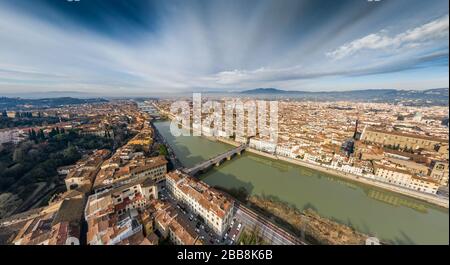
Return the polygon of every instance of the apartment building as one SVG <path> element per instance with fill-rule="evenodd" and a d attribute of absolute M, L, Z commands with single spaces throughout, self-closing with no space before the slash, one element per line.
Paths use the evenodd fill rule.
<path fill-rule="evenodd" d="M 434 194 L 436 194 L 439 187 L 439 182 L 435 180 L 428 177 L 426 177 L 412 176 L 412 178 L 410 184 L 410 188 L 419 191 Z"/>
<path fill-rule="evenodd" d="M 153 137 L 152 139 L 153 134 L 153 130 L 150 128 L 145 128 L 141 130 L 139 134 L 138 134 L 130 140 L 127 144 L 127 145 L 134 146 L 141 146 L 144 150 L 148 151 L 151 146 L 153 142 Z"/>
<path fill-rule="evenodd" d="M 260 140 L 253 138 L 249 140 L 249 147 L 253 148 L 260 151 L 271 153 L 275 153 L 276 149 L 276 144 L 268 141 Z"/>
<path fill-rule="evenodd" d="M 405 187 L 409 187 L 411 182 L 412 177 L 412 173 L 404 169 L 393 167 L 386 166 L 378 163 L 374 163 L 374 173 L 377 179 L 386 182 L 396 185 L 402 186 Z"/>
<path fill-rule="evenodd" d="M 212 188 L 206 184 L 178 171 L 174 171 L 166 174 L 166 184 L 168 189 L 178 200 L 182 201 L 196 214 L 200 215 L 208 226 L 214 230 L 214 232 L 220 235 L 224 234 L 231 222 L 233 214 L 234 200 L 227 195 Z"/>
<path fill-rule="evenodd" d="M 137 178 L 149 178 L 158 183 L 164 180 L 167 169 L 167 161 L 164 156 L 147 158 L 145 157 L 139 157 L 132 160 L 121 166 L 121 162 L 115 162 L 113 158 L 107 161 L 102 165 L 100 170 L 97 175 L 94 186 L 95 189 L 98 189 L 112 186 L 127 180 Z"/>
<path fill-rule="evenodd" d="M 164 156 L 159 156 L 157 157 L 147 158 L 135 161 L 129 165 L 130 169 L 130 177 L 134 177 L 138 178 L 145 177 L 150 178 L 156 182 L 161 182 L 164 178 L 167 171 L 167 165 L 168 161 L 166 160 Z"/>
<path fill-rule="evenodd" d="M 375 179 L 388 183 L 411 189 L 417 190 L 418 191 L 432 194 L 436 194 L 439 187 L 439 183 L 435 180 L 428 177 L 420 177 L 409 171 L 404 168 L 400 168 L 389 166 L 383 165 L 379 163 L 373 163 L 374 169 Z"/>
<path fill-rule="evenodd" d="M 171 242 L 177 245 L 199 245 L 203 244 L 197 233 L 195 232 L 194 227 L 188 224 L 179 216 L 176 208 L 171 205 L 167 203 L 162 203 L 157 210 L 154 215 L 155 225 L 156 231 L 157 229 L 163 238 L 169 238 Z"/>
<path fill-rule="evenodd" d="M 19 226 L 19 230 L 15 234 L 10 243 L 17 245 L 80 245 L 81 228 L 80 224 L 83 212 L 85 199 L 84 195 L 79 193 L 73 193 L 58 202 L 39 209 L 34 209 L 24 213 L 18 214 L 9 218 L 14 223 L 13 226 Z"/>
<path fill-rule="evenodd" d="M 0 144 L 7 143 L 14 143 L 16 144 L 22 140 L 21 136 L 20 138 L 20 134 L 19 130 L 15 129 L 0 129 Z"/>
<path fill-rule="evenodd" d="M 288 146 L 277 145 L 276 148 L 276 152 L 275 150 L 276 155 L 292 158 L 296 158 L 297 156 L 298 146 L 292 146 L 294 147 Z"/>
<path fill-rule="evenodd" d="M 434 161 L 432 167 L 431 174 L 430 172 L 430 177 L 437 181 L 443 186 L 448 186 L 449 172 L 449 166 L 448 162 L 438 161 Z"/>
<path fill-rule="evenodd" d="M 448 155 L 448 140 L 425 136 L 419 135 L 408 134 L 396 132 L 391 132 L 378 130 L 369 128 L 365 128 L 361 136 L 361 140 L 369 143 L 380 144 L 378 145 L 397 147 L 403 149 L 423 149 L 431 151 L 437 151 L 441 153 L 445 153 L 446 148 Z"/>
<path fill-rule="evenodd" d="M 144 212 L 150 201 L 157 198 L 158 192 L 156 184 L 150 179 L 140 179 L 113 189 L 106 190 L 89 196 L 84 212 L 85 218 L 88 224 L 87 240 L 88 244 L 112 245 L 120 243 L 136 234 L 143 233 L 145 225 L 139 220 L 148 220 L 148 218 L 141 218 L 141 214 Z"/>
<path fill-rule="evenodd" d="M 80 189 L 86 192 L 90 190 L 94 181 L 96 175 L 101 165 L 104 160 L 110 153 L 110 151 L 105 149 L 95 151 L 90 155 L 78 161 L 74 167 L 68 173 L 65 179 L 65 182 L 67 190 L 76 189 Z"/>

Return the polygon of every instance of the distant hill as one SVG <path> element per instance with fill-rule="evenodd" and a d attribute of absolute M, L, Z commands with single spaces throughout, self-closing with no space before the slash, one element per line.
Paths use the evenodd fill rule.
<path fill-rule="evenodd" d="M 280 94 L 297 93 L 306 93 L 302 91 L 292 91 L 282 90 L 274 88 L 257 88 L 255 89 L 247 90 L 240 92 L 243 94 Z"/>
<path fill-rule="evenodd" d="M 362 101 L 373 102 L 402 103 L 406 105 L 439 105 L 448 106 L 449 98 L 449 88 L 442 88 L 423 90 L 406 90 L 384 89 L 371 89 L 347 91 L 324 91 L 320 92 L 302 91 L 294 91 L 282 90 L 274 88 L 257 88 L 255 89 L 247 90 L 240 92 L 240 94 L 254 96 L 282 98 L 286 97 L 299 99 L 316 100 L 328 100 L 332 101 L 341 100 Z"/>
<path fill-rule="evenodd" d="M 51 98 L 33 99 L 14 98 L 6 97 L 0 97 L 0 110 L 12 110 L 24 107 L 25 106 L 30 106 L 36 108 L 50 108 L 63 106 L 68 105 L 74 105 L 90 103 L 97 103 L 108 102 L 107 100 L 100 98 L 93 98 L 83 99 L 68 97 Z"/>

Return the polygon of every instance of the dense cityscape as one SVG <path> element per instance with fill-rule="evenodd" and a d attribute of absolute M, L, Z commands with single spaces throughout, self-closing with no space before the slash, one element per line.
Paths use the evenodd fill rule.
<path fill-rule="evenodd" d="M 441 0 L 150 0 L 0 0 L 0 244 L 5 254 L 37 260 L 72 261 L 79 263 L 113 260 L 118 263 L 161 261 L 169 264 L 228 263 L 286 264 L 282 259 L 298 262 L 328 258 L 335 262 L 390 262 L 406 263 L 420 256 L 435 264 L 441 250 L 401 252 L 405 245 L 449 246 L 449 1 Z"/>
<path fill-rule="evenodd" d="M 274 222 L 272 216 L 282 218 L 282 214 L 272 210 L 262 196 L 257 202 L 245 189 L 231 190 L 206 184 L 199 177 L 213 168 L 238 160 L 241 153 L 245 152 L 311 168 L 340 178 L 374 186 L 448 208 L 448 109 L 444 107 L 412 107 L 382 103 L 283 101 L 279 102 L 279 142 L 275 145 L 255 135 L 237 138 L 214 135 L 212 140 L 227 143 L 229 152 L 198 170 L 194 166 L 190 169 L 182 163 L 155 125 L 176 116 L 168 108 L 174 100 L 125 100 L 37 109 L 27 105 L 27 111 L 3 111 L 2 123 L 47 119 L 40 125 L 12 127 L 1 129 L 2 193 L 0 234 L 3 244 L 152 244 L 315 244 L 389 244 L 393 242 L 326 218 L 311 210 L 299 214 L 309 218 L 308 226 L 299 229 L 286 227 L 283 222 Z M 33 157 L 39 155 L 42 144 L 50 145 L 55 141 L 68 141 L 62 148 L 61 157 L 52 155 L 41 161 Z M 53 166 L 44 168 L 48 174 L 38 175 L 44 164 Z"/>

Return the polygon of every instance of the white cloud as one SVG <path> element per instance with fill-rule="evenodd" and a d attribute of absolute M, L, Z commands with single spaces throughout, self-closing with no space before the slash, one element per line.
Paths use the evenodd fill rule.
<path fill-rule="evenodd" d="M 323 59 L 325 52 L 336 45 L 335 27 L 347 28 L 349 22 L 334 19 L 324 20 L 320 27 L 312 22 L 310 36 L 301 28 L 296 29 L 299 9 L 286 5 L 274 15 L 273 6 L 278 6 L 278 1 L 263 2 L 250 12 L 245 11 L 238 5 L 229 6 L 224 2 L 218 2 L 207 9 L 187 5 L 163 11 L 159 9 L 157 30 L 147 30 L 121 20 L 117 29 L 114 23 L 109 25 L 120 33 L 120 37 L 102 34 L 62 15 L 57 23 L 13 9 L 9 10 L 0 0 L 0 89 L 0 93 L 16 90 L 28 91 L 77 90 L 88 92 L 127 94 L 132 91 L 151 93 L 156 92 L 179 92 L 199 89 L 234 89 L 271 86 L 282 88 L 293 87 L 303 80 L 320 83 L 323 77 L 362 75 L 406 69 L 410 68 L 416 57 L 421 62 L 429 59 L 419 59 L 426 55 L 434 55 L 436 45 L 416 49 L 403 58 L 390 57 L 383 60 L 367 56 L 364 60 L 332 61 Z M 337 51 L 335 55 L 344 56 L 368 47 L 377 49 L 409 46 L 422 46 L 425 42 L 448 36 L 448 14 L 447 21 L 437 20 L 392 37 L 385 31 L 370 35 Z M 439 54 L 430 59 L 448 56 L 448 52 L 441 49 Z M 371 22 L 364 19 L 363 31 L 371 27 Z M 105 12 L 105 19 L 115 20 L 113 14 Z M 336 16 L 340 18 L 348 18 L 346 11 Z M 337 41 L 346 34 L 343 30 Z M 297 1 L 292 1 L 296 5 L 302 5 Z"/>
<path fill-rule="evenodd" d="M 392 37 L 388 35 L 388 30 L 383 30 L 377 33 L 374 33 L 348 43 L 331 52 L 326 53 L 327 56 L 337 60 L 354 54 L 363 50 L 398 50 L 400 48 L 416 48 L 434 41 L 436 40 L 440 40 L 449 36 L 449 14 L 438 19 L 396 35 Z"/>

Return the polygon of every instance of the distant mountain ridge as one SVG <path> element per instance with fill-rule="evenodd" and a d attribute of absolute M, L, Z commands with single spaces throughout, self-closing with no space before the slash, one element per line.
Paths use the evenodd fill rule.
<path fill-rule="evenodd" d="M 449 88 L 441 88 L 422 90 L 407 90 L 385 89 L 371 89 L 347 91 L 322 91 L 318 92 L 306 91 L 298 91 L 282 90 L 274 88 L 257 88 L 240 92 L 238 94 L 258 96 L 281 97 L 287 96 L 299 99 L 322 100 L 348 100 L 359 101 L 382 102 L 392 103 L 397 102 L 401 102 L 407 105 L 441 105 L 448 106 L 449 98 Z"/>
<path fill-rule="evenodd" d="M 102 98 L 91 98 L 83 99 L 68 97 L 49 98 L 35 99 L 14 98 L 8 97 L 0 97 L 0 110 L 11 110 L 28 105 L 35 107 L 42 108 L 47 108 L 58 107 L 66 105 L 74 105 L 90 103 L 96 103 L 109 102 Z"/>

